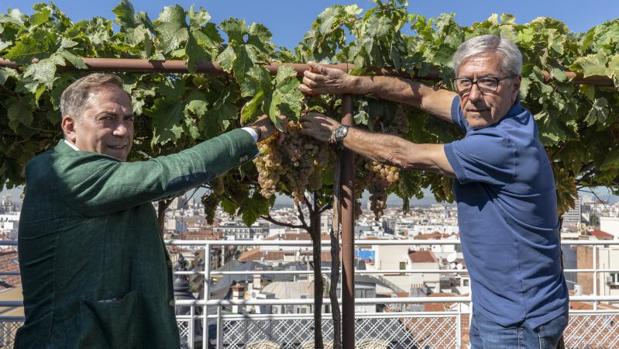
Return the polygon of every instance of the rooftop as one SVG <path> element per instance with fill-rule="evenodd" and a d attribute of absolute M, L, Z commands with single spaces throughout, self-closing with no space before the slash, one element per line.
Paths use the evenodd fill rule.
<path fill-rule="evenodd" d="M 438 262 L 438 260 L 434 253 L 431 251 L 420 250 L 422 251 L 410 251 L 409 253 L 409 257 L 412 263 L 433 263 Z"/>

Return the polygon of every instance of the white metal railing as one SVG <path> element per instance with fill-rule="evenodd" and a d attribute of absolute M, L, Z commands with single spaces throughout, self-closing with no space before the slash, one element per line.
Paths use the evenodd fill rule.
<path fill-rule="evenodd" d="M 298 305 L 312 307 L 313 299 L 275 299 L 223 300 L 210 298 L 210 281 L 213 276 L 240 275 L 309 275 L 314 273 L 310 270 L 286 271 L 278 270 L 220 271 L 211 269 L 212 250 L 216 247 L 245 246 L 312 247 L 312 241 L 288 241 L 170 240 L 165 243 L 171 246 L 194 247 L 194 251 L 204 251 L 204 266 L 203 270 L 175 271 L 175 275 L 203 275 L 203 298 L 194 300 L 177 300 L 176 307 L 189 307 L 189 313 L 177 316 L 180 331 L 187 348 L 194 348 L 197 342 L 201 348 L 221 348 L 247 345 L 248 341 L 279 340 L 281 348 L 297 348 L 312 338 L 313 314 L 233 314 L 225 311 L 230 307 L 271 306 L 287 306 Z M 470 304 L 470 298 L 466 296 L 452 297 L 356 298 L 356 306 L 369 305 L 384 305 L 393 307 L 431 303 L 448 303 L 456 305 L 453 310 L 437 312 L 411 311 L 383 312 L 357 313 L 356 334 L 357 342 L 368 339 L 367 334 L 380 335 L 380 328 L 401 329 L 401 335 L 384 339 L 397 348 L 417 347 L 444 348 L 460 348 L 464 343 L 462 339 L 463 327 L 468 325 L 469 311 L 461 306 Z M 592 268 L 574 269 L 564 269 L 566 273 L 593 273 L 593 295 L 571 296 L 571 302 L 592 302 L 593 310 L 571 310 L 570 324 L 565 333 L 567 348 L 578 348 L 591 345 L 613 348 L 619 345 L 619 331 L 610 328 L 608 324 L 619 324 L 619 309 L 599 309 L 599 304 L 619 302 L 619 296 L 602 296 L 598 294 L 598 274 L 619 272 L 619 269 L 598 268 L 598 246 L 619 245 L 619 241 L 564 240 L 561 245 L 593 246 L 593 259 Z M 356 240 L 355 246 L 391 246 L 396 245 L 411 246 L 460 245 L 459 240 Z M 355 274 L 467 274 L 467 270 L 451 269 L 442 269 L 384 270 L 356 270 Z M 0 315 L 0 349 L 5 341 L 10 345 L 11 339 L 11 329 L 15 330 L 23 318 Z M 326 339 L 333 335 L 330 314 L 324 314 L 322 327 Z M 22 307 L 21 300 L 0 301 L 0 307 Z M 0 246 L 16 246 L 16 241 L 0 241 Z M 0 276 L 20 275 L 16 272 L 0 271 Z M 330 242 L 325 240 L 321 244 L 325 251 L 330 250 Z M 330 269 L 322 269 L 322 274 L 329 275 Z M 209 333 L 209 325 L 216 329 L 214 334 Z M 325 306 L 331 303 L 329 299 L 322 299 Z M 428 335 L 420 339 L 419 333 Z M 437 332 L 437 328 L 443 329 L 442 333 Z M 272 338 L 279 335 L 283 338 Z"/>

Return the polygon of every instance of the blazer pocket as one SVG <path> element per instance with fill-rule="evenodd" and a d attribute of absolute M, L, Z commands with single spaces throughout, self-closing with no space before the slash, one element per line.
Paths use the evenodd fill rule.
<path fill-rule="evenodd" d="M 141 348 L 141 333 L 140 328 L 141 322 L 139 298 L 137 291 L 131 291 L 123 297 L 119 299 L 100 300 L 96 301 L 84 300 L 80 302 L 80 341 L 79 348 L 124 349 Z"/>

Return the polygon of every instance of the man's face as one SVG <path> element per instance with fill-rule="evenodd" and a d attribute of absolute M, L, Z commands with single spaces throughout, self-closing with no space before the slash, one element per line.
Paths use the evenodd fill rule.
<path fill-rule="evenodd" d="M 111 156 L 125 162 L 131 149 L 134 134 L 132 105 L 130 97 L 120 88 L 114 85 L 107 85 L 91 91 L 82 115 L 73 119 L 72 131 L 67 136 L 80 150 L 94 152 Z"/>
<path fill-rule="evenodd" d="M 464 116 L 471 127 L 475 129 L 483 128 L 496 123 L 505 116 L 515 101 L 519 92 L 520 76 L 510 77 L 504 73 L 501 66 L 503 57 L 501 53 L 489 53 L 474 56 L 467 59 L 461 64 L 457 73 L 457 78 L 467 78 L 471 80 L 486 78 L 494 78 L 498 79 L 498 84 L 495 91 L 480 91 L 478 84 L 473 84 L 467 94 L 459 92 L 461 100 L 461 106 Z"/>

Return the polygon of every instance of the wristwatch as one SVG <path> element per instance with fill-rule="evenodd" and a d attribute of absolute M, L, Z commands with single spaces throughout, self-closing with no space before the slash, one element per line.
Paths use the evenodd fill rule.
<path fill-rule="evenodd" d="M 335 129 L 331 134 L 329 142 L 332 144 L 341 144 L 346 136 L 348 132 L 349 126 L 343 125 L 341 125 Z"/>

